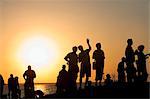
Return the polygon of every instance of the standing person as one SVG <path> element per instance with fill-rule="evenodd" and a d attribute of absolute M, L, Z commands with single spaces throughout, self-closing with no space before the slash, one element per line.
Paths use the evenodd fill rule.
<path fill-rule="evenodd" d="M 150 54 L 145 54 L 143 53 L 144 49 L 144 45 L 140 45 L 139 47 L 138 45 L 138 50 L 135 51 L 136 55 L 138 56 L 138 60 L 136 61 L 137 63 L 137 65 L 138 77 L 142 77 L 143 81 L 147 81 L 148 73 L 147 74 L 146 63 L 146 59 L 149 57 L 146 57 Z"/>
<path fill-rule="evenodd" d="M 122 57 L 121 62 L 119 62 L 117 71 L 118 73 L 118 82 L 122 82 L 121 83 L 125 82 L 125 71 L 124 73 L 125 69 L 125 61 L 126 61 L 125 57 Z"/>
<path fill-rule="evenodd" d="M 135 55 L 134 51 L 132 47 L 133 43 L 132 39 L 128 39 L 127 42 L 128 45 L 127 46 L 125 51 L 126 61 L 127 66 L 126 70 L 127 74 L 127 80 L 129 83 L 133 82 L 133 79 L 135 82 L 135 78 L 136 74 L 135 76 L 136 71 L 134 65 L 135 59 Z"/>
<path fill-rule="evenodd" d="M 68 87 L 68 72 L 66 70 L 66 66 L 64 65 L 63 64 L 62 69 L 59 73 L 59 74 L 57 78 L 57 84 L 56 82 L 57 87 L 57 91 L 55 91 L 59 94 L 66 92 Z"/>
<path fill-rule="evenodd" d="M 82 45 L 81 45 L 77 48 L 80 50 L 79 57 L 79 62 L 81 63 L 80 74 L 80 89 L 82 85 L 82 79 L 86 73 L 86 77 L 85 86 L 87 85 L 89 78 L 90 76 L 91 78 L 91 70 L 90 55 L 89 54 L 91 50 L 91 47 L 89 43 L 89 39 L 87 39 L 87 43 L 89 48 L 85 50 L 84 50 Z"/>
<path fill-rule="evenodd" d="M 4 85 L 4 80 L 1 74 L 0 75 L 0 98 L 2 98 Z"/>
<path fill-rule="evenodd" d="M 14 88 L 13 90 L 14 96 L 15 98 L 18 99 L 19 98 L 20 99 L 21 97 L 21 92 L 19 84 L 18 78 L 17 75 L 14 79 L 14 86 L 13 84 Z"/>
<path fill-rule="evenodd" d="M 76 82 L 77 78 L 77 75 L 79 71 L 78 62 L 78 55 L 76 54 L 77 50 L 77 47 L 75 46 L 72 48 L 73 52 L 68 53 L 65 57 L 64 59 L 66 60 L 68 65 L 69 65 L 68 71 L 69 81 L 69 86 L 70 90 L 69 88 L 70 91 L 75 91 L 77 88 Z"/>
<path fill-rule="evenodd" d="M 95 64 L 96 74 L 96 79 L 95 77 L 96 84 L 95 84 L 97 87 L 97 82 L 99 79 L 99 84 L 101 84 L 102 77 L 103 75 L 104 65 L 104 61 L 105 57 L 104 52 L 105 51 L 101 50 L 101 45 L 102 44 L 98 43 L 96 45 L 97 50 L 94 51 L 93 56 L 94 61 L 93 64 L 93 68 Z"/>
<path fill-rule="evenodd" d="M 23 76 L 25 80 L 24 88 L 25 86 L 24 90 L 25 88 L 25 97 L 30 98 L 34 97 L 34 78 L 36 78 L 36 75 L 34 70 L 31 70 L 31 66 L 29 64 L 28 68 L 29 69 L 25 71 L 23 75 Z"/>
<path fill-rule="evenodd" d="M 9 97 L 13 97 L 13 91 L 14 79 L 13 74 L 10 74 L 10 76 L 8 80 L 8 91 L 9 99 L 11 98 Z"/>

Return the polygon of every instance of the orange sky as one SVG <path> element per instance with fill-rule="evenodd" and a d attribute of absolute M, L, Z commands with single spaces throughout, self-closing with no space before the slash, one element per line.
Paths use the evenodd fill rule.
<path fill-rule="evenodd" d="M 62 64 L 66 64 L 63 58 L 64 58 L 66 54 L 72 51 L 72 47 L 75 46 L 82 45 L 87 49 L 86 38 L 90 38 L 90 43 L 92 47 L 91 56 L 95 49 L 95 45 L 98 41 L 102 43 L 102 49 L 104 50 L 106 58 L 105 62 L 104 73 L 106 74 L 108 73 L 117 75 L 116 69 L 121 57 L 124 56 L 124 52 L 126 45 L 126 40 L 129 38 L 133 38 L 134 44 L 133 46 L 135 50 L 138 45 L 143 44 L 145 45 L 145 52 L 148 52 L 148 0 L 84 0 L 25 0 L 0 0 L 0 72 L 3 76 L 6 83 L 10 73 L 14 74 L 15 76 L 19 76 L 19 80 L 22 84 L 24 81 L 22 75 L 27 68 L 28 64 L 31 64 L 33 69 L 36 71 L 37 75 L 36 82 L 56 82 L 57 75 L 61 68 Z M 41 55 L 47 55 L 47 58 L 39 60 L 37 59 Z M 94 81 L 95 77 L 95 73 L 93 70 L 91 80 Z M 35 58 L 38 60 L 33 62 L 31 58 Z M 29 53 L 32 53 L 33 57 L 28 56 Z M 38 39 L 40 43 L 35 43 Z M 34 46 L 32 50 L 31 46 Z M 150 74 L 150 69 L 148 69 L 148 70 Z M 42 61 L 43 63 L 38 62 Z M 42 50 L 41 52 L 38 50 Z M 149 61 L 147 64 L 149 65 Z M 35 51 L 33 50 L 38 49 Z"/>

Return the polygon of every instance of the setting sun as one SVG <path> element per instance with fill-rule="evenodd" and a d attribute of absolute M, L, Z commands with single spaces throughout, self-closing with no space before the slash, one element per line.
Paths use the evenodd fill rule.
<path fill-rule="evenodd" d="M 56 59 L 58 52 L 56 44 L 51 40 L 50 40 L 45 37 L 40 37 L 40 36 L 38 37 L 32 37 L 25 40 L 21 46 L 20 50 L 18 55 L 20 59 L 21 59 L 24 64 L 28 64 L 33 65 L 38 67 L 45 66 L 49 64 L 50 61 L 51 65 L 53 63 L 57 60 Z"/>

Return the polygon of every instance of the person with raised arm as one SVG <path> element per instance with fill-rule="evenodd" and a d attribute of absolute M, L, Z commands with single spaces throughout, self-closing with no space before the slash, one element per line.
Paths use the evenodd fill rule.
<path fill-rule="evenodd" d="M 82 79 L 84 76 L 85 74 L 86 76 L 85 86 L 87 86 L 89 78 L 90 76 L 91 78 L 91 70 L 90 55 L 89 54 L 91 50 L 91 45 L 90 47 L 89 39 L 87 39 L 87 43 L 89 48 L 84 50 L 82 45 L 78 46 L 79 51 L 80 49 L 79 58 L 79 62 L 81 63 L 80 72 L 80 89 L 82 86 Z"/>

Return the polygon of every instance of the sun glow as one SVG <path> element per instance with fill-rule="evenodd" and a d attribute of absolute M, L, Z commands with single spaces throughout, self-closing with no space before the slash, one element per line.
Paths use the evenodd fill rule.
<path fill-rule="evenodd" d="M 37 66 L 35 67 L 48 66 L 46 65 L 53 64 L 55 61 L 56 63 L 56 61 L 58 54 L 58 49 L 56 45 L 58 45 L 55 42 L 45 37 L 44 37 L 38 36 L 40 37 L 33 37 L 26 39 L 22 45 L 21 44 L 21 48 L 19 52 L 19 58 L 21 58 L 21 62 L 22 60 L 24 64 L 29 65 L 29 64 L 32 65 Z"/>

